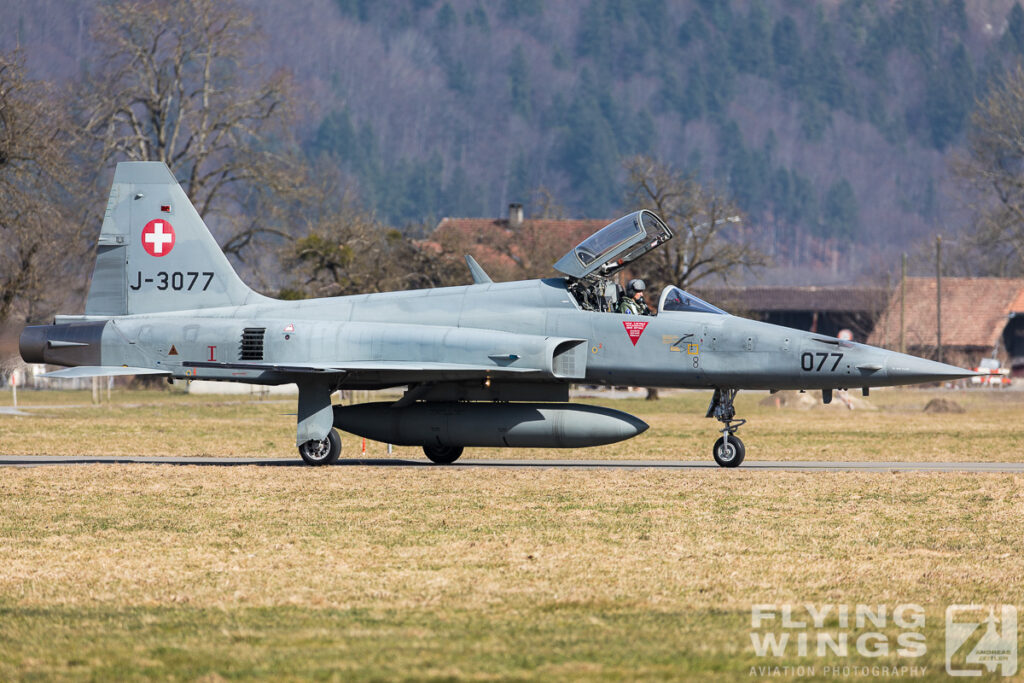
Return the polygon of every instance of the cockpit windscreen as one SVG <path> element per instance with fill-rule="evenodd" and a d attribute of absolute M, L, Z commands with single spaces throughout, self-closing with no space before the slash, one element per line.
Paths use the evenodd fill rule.
<path fill-rule="evenodd" d="M 726 312 L 677 287 L 672 286 L 665 289 L 661 297 L 659 312 L 671 311 L 694 312 L 721 314 L 726 315 Z"/>

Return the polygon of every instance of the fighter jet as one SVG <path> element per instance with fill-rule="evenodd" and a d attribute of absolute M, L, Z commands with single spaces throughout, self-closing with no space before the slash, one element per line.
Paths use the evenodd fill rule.
<path fill-rule="evenodd" d="M 615 275 L 672 238 L 673 233 L 657 215 L 644 209 L 620 218 L 587 238 L 553 265 L 560 277 L 496 283 L 468 256 L 474 285 L 281 302 L 256 293 L 242 282 L 168 168 L 161 162 L 126 162 L 117 165 L 102 226 L 84 315 L 59 315 L 52 324 L 24 328 L 19 351 L 26 362 L 70 366 L 49 376 L 165 375 L 170 381 L 198 379 L 298 386 L 297 445 L 301 458 L 311 466 L 336 463 L 342 448 L 337 429 L 390 444 L 419 446 L 434 463 L 453 463 L 467 447 L 577 448 L 617 442 L 640 434 L 649 426 L 621 410 L 569 403 L 570 384 L 703 388 L 713 392 L 706 415 L 723 424 L 711 454 L 721 467 L 738 467 L 746 455 L 733 405 L 738 390 L 820 390 L 826 403 L 834 390 L 944 381 L 974 374 L 960 368 L 849 341 L 736 317 L 672 285 L 663 289 L 654 316 L 615 312 L 623 294 Z M 336 390 L 405 388 L 398 400 L 346 406 L 331 405 Z"/>

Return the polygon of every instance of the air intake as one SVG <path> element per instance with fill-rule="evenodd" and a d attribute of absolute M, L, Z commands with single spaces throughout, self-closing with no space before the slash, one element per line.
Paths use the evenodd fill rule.
<path fill-rule="evenodd" d="M 265 328 L 244 328 L 241 339 L 240 356 L 240 360 L 263 360 L 264 354 L 264 344 Z"/>
<path fill-rule="evenodd" d="M 559 378 L 584 378 L 586 373 L 586 354 L 587 346 L 583 340 L 568 340 L 559 343 L 554 349 L 552 361 L 552 374 Z"/>

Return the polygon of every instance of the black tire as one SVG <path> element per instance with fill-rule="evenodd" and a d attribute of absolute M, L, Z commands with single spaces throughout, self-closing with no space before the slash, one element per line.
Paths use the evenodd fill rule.
<path fill-rule="evenodd" d="M 433 462 L 439 464 L 450 464 L 456 461 L 462 455 L 464 448 L 460 446 L 436 446 L 424 445 L 423 450 L 427 458 Z"/>
<path fill-rule="evenodd" d="M 745 448 L 743 443 L 737 436 L 729 435 L 729 452 L 725 452 L 725 437 L 720 437 L 715 443 L 713 449 L 713 456 L 717 464 L 722 467 L 734 468 L 739 466 L 745 458 Z"/>
<path fill-rule="evenodd" d="M 305 463 L 312 466 L 321 466 L 334 464 L 338 461 L 341 451 L 341 439 L 336 430 L 331 429 L 326 439 L 320 440 L 312 440 L 304 443 L 298 447 L 300 455 Z"/>

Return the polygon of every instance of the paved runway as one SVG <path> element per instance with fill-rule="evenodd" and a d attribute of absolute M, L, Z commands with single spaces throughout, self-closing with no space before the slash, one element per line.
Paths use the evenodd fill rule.
<path fill-rule="evenodd" d="M 513 469 L 550 468 L 558 469 L 643 470 L 648 469 L 671 470 L 719 469 L 711 459 L 704 461 L 604 460 L 461 460 L 451 465 L 436 465 L 425 460 L 397 459 L 343 459 L 335 466 L 398 467 L 503 468 Z M 768 461 L 746 460 L 740 469 L 797 471 L 942 472 L 985 472 L 1024 473 L 1024 463 L 990 462 L 882 462 Z M 301 459 L 178 457 L 120 457 L 4 456 L 0 456 L 0 466 L 28 467 L 63 465 L 116 464 L 126 465 L 139 464 L 191 465 L 204 466 L 303 466 Z"/>

